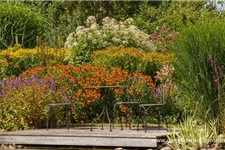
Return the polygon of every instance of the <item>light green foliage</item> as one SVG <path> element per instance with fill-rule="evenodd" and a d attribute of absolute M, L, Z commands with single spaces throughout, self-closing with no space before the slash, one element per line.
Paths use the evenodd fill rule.
<path fill-rule="evenodd" d="M 96 18 L 93 16 L 89 16 L 86 21 L 86 27 L 81 26 L 77 27 L 76 32 L 72 32 L 68 37 L 66 41 L 65 46 L 72 49 L 68 58 L 71 63 L 76 64 L 80 64 L 90 62 L 90 56 L 93 50 L 101 50 L 105 48 L 110 46 L 129 47 L 134 47 L 143 49 L 145 51 L 155 51 L 155 48 L 153 44 L 149 39 L 149 35 L 140 30 L 135 26 L 133 24 L 133 19 L 129 18 L 123 22 L 117 22 L 114 18 L 105 17 L 102 21 L 102 26 L 96 23 Z"/>
<path fill-rule="evenodd" d="M 157 20 L 161 17 L 162 10 L 161 10 L 158 8 L 149 4 L 148 2 L 143 2 L 139 7 L 140 12 L 134 15 L 135 23 L 139 28 L 144 30 L 148 33 L 151 33 L 156 30 L 156 27 L 159 26 L 158 28 L 160 28 L 163 26 L 159 24 L 158 24 Z"/>
<path fill-rule="evenodd" d="M 18 4 L 11 2 L 1 2 L 0 5 L 0 49 L 4 49 L 17 43 L 21 44 L 25 47 L 33 47 L 35 46 L 35 42 L 36 36 L 40 35 L 44 32 L 43 31 L 44 18 L 40 15 L 34 12 L 29 8 L 20 3 Z"/>
<path fill-rule="evenodd" d="M 221 95 L 220 91 L 224 91 L 224 87 L 223 84 L 224 80 L 224 76 L 221 71 L 225 69 L 225 63 L 224 59 L 225 51 L 225 25 L 223 21 L 219 22 L 214 21 L 210 22 L 207 21 L 191 26 L 186 29 L 182 31 L 182 36 L 176 41 L 173 49 L 176 54 L 176 60 L 174 63 L 176 78 L 181 90 L 189 97 L 191 103 L 195 103 L 198 109 L 196 111 L 196 115 L 202 119 L 206 121 L 219 117 L 222 121 L 221 114 L 224 110 L 220 106 L 224 104 L 223 92 Z M 215 70 L 215 65 L 218 67 Z M 211 62 L 213 58 L 214 63 Z M 183 103 L 187 103 L 184 100 Z M 209 57 L 211 54 L 212 58 Z M 219 87 L 218 85 L 222 85 Z"/>
<path fill-rule="evenodd" d="M 173 31 L 180 31 L 187 26 L 191 25 L 203 20 L 216 20 L 219 16 L 219 12 L 217 11 L 213 8 L 212 7 L 208 8 L 205 7 L 205 1 L 173 1 L 171 2 L 163 2 L 158 6 L 160 7 L 155 7 L 151 5 L 147 2 L 142 4 L 140 7 L 140 13 L 137 14 L 134 18 L 136 23 L 139 28 L 142 28 L 148 32 L 146 33 L 150 33 L 154 31 L 158 31 L 162 26 L 167 27 L 170 32 Z M 219 17 L 222 19 L 223 14 Z"/>

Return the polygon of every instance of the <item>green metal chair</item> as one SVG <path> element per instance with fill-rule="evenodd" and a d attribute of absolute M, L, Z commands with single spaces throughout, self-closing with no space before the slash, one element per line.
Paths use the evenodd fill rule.
<path fill-rule="evenodd" d="M 114 129 L 114 125 L 116 116 L 116 108 L 118 105 L 130 108 L 130 107 L 134 106 L 138 107 L 141 103 L 145 93 L 144 94 L 144 90 L 147 88 L 147 84 L 145 78 L 141 76 L 133 76 L 127 80 L 125 86 L 125 96 L 121 101 L 117 101 L 114 105 L 113 122 L 113 127 Z M 132 121 L 128 121 L 127 117 L 126 113 L 125 115 L 126 120 L 125 118 L 126 127 L 127 127 L 127 123 L 129 122 L 129 127 L 131 130 L 131 122 Z M 122 116 L 120 116 L 121 131 L 122 129 L 123 131 L 123 125 Z M 132 114 L 131 115 L 132 117 Z"/>
<path fill-rule="evenodd" d="M 158 129 L 160 129 L 161 117 L 160 112 L 160 108 L 167 104 L 166 103 L 168 95 L 169 94 L 167 89 L 163 86 L 159 86 L 156 90 L 152 91 L 149 96 L 149 102 L 143 102 L 139 104 L 139 113 L 137 130 L 139 131 L 140 122 L 141 116 L 142 118 L 142 113 L 140 112 L 144 112 L 144 120 L 143 118 L 144 125 L 144 129 L 146 133 L 147 131 L 147 115 L 148 115 L 150 110 L 156 110 L 157 113 L 154 115 L 159 115 L 157 116 L 158 122 Z M 167 118 L 165 115 L 166 126 L 168 129 Z"/>
<path fill-rule="evenodd" d="M 74 100 L 77 98 L 73 99 L 73 95 L 73 94 L 75 90 L 75 86 L 74 88 L 72 81 L 71 83 L 70 88 L 71 92 L 70 90 L 70 99 L 68 100 L 62 100 L 62 102 L 60 103 L 56 103 L 48 104 L 47 117 L 46 127 L 48 131 L 49 127 L 50 113 L 57 107 L 62 107 L 64 108 L 65 116 L 65 117 L 67 120 L 66 125 L 67 123 L 67 128 L 69 131 L 69 123 L 72 115 L 71 113 L 71 109 L 73 102 L 73 100 Z"/>
<path fill-rule="evenodd" d="M 46 127 L 48 131 L 49 127 L 49 121 L 50 117 L 49 119 L 51 111 L 53 111 L 55 107 L 64 107 L 65 114 L 66 114 L 65 118 L 67 119 L 67 128 L 69 131 L 69 121 L 70 119 L 68 114 L 72 115 L 69 113 L 71 113 L 71 109 L 72 103 L 68 103 L 64 102 L 66 103 L 61 103 L 49 104 L 48 107 L 47 116 L 47 120 Z"/>

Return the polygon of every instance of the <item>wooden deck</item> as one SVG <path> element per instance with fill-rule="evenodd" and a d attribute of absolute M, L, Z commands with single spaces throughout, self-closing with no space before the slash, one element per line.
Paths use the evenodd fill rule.
<path fill-rule="evenodd" d="M 28 130 L 9 132 L 0 132 L 0 144 L 5 144 L 28 145 L 32 145 L 55 146 L 78 146 L 80 147 L 85 146 L 102 147 L 100 146 L 107 147 L 122 147 L 141 148 L 145 147 L 146 148 L 157 148 L 159 139 L 164 139 L 168 132 L 162 129 L 158 130 L 157 128 L 153 129 L 148 129 L 146 134 L 143 129 L 137 132 L 136 128 L 132 129 L 124 128 L 124 130 L 120 130 L 118 126 L 111 132 L 109 131 L 109 127 L 104 127 L 104 130 L 98 127 L 94 127 L 92 132 L 89 127 L 76 127 L 68 130 L 64 128 L 58 129 L 49 129 L 48 131 L 45 129 Z"/>

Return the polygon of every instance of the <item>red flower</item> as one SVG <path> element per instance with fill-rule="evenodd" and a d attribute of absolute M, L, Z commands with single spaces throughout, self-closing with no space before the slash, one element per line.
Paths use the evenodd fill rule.
<path fill-rule="evenodd" d="M 157 40 L 161 40 L 162 39 L 161 35 L 159 35 L 155 38 L 157 38 Z"/>
<path fill-rule="evenodd" d="M 164 33 L 167 29 L 164 27 L 163 26 L 160 30 L 161 33 Z"/>
<path fill-rule="evenodd" d="M 174 34 L 170 34 L 165 37 L 167 38 L 165 39 L 170 40 L 175 37 Z"/>
<path fill-rule="evenodd" d="M 154 32 L 153 31 L 152 36 L 156 38 L 159 34 L 157 33 L 159 32 Z"/>

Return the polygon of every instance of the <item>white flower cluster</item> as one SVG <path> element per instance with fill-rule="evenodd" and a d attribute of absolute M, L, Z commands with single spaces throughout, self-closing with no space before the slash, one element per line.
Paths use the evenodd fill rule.
<path fill-rule="evenodd" d="M 102 20 L 102 24 L 100 27 L 96 22 L 96 18 L 93 16 L 89 16 L 87 20 L 86 21 L 86 27 L 81 26 L 77 27 L 76 32 L 70 33 L 65 43 L 65 47 L 72 48 L 78 46 L 80 50 L 81 49 L 86 50 L 86 46 L 87 46 L 93 50 L 90 51 L 96 50 L 103 49 L 109 46 L 129 47 L 133 47 L 140 48 L 146 51 L 155 51 L 155 48 L 153 44 L 149 39 L 149 35 L 140 30 L 135 26 L 133 24 L 134 20 L 131 18 L 129 18 L 123 22 L 116 22 L 118 21 L 112 18 L 106 17 Z"/>

